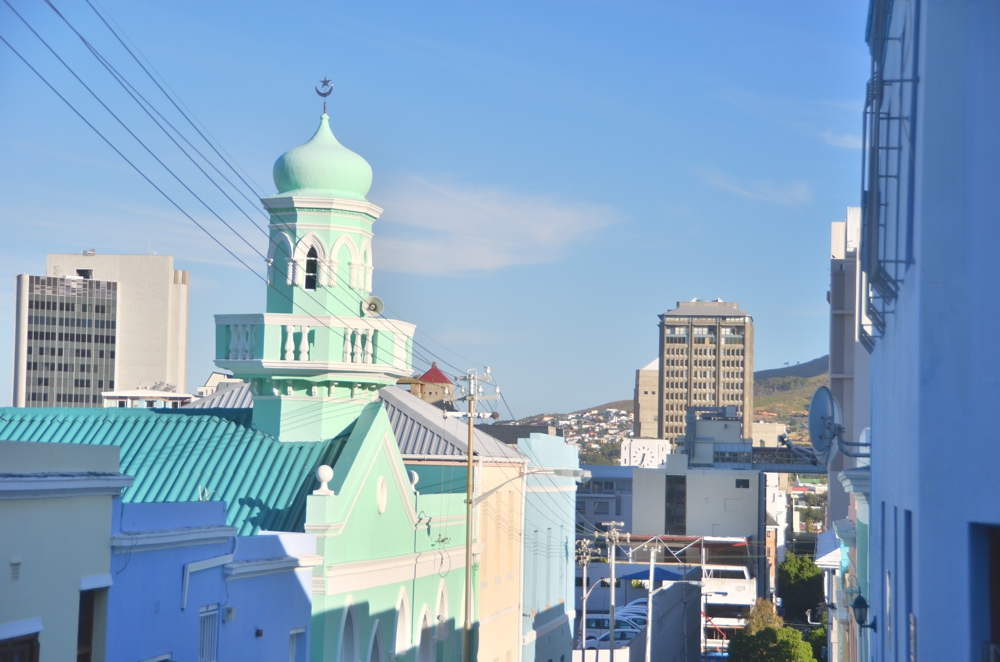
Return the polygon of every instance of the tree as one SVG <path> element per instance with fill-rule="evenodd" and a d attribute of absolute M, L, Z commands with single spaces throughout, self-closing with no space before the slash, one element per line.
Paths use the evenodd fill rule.
<path fill-rule="evenodd" d="M 777 613 L 772 603 L 768 600 L 759 597 L 753 606 L 749 609 L 746 616 L 747 622 L 744 632 L 751 634 L 755 634 L 759 631 L 769 627 L 777 629 L 784 627 L 784 621 Z"/>
<path fill-rule="evenodd" d="M 821 659 L 822 649 L 827 645 L 828 625 L 828 615 L 827 610 L 824 610 L 821 618 L 822 626 L 809 632 L 806 639 L 813 649 L 813 654 L 816 659 Z"/>
<path fill-rule="evenodd" d="M 802 499 L 806 505 L 814 507 L 823 507 L 827 505 L 827 493 L 814 493 L 810 492 L 803 495 Z"/>
<path fill-rule="evenodd" d="M 595 465 L 619 465 L 621 453 L 621 441 L 602 443 L 596 450 L 581 450 L 579 454 L 580 460 L 580 464 Z"/>
<path fill-rule="evenodd" d="M 798 556 L 789 552 L 786 556 L 786 560 L 778 565 L 778 592 L 782 599 L 785 615 L 790 620 L 805 622 L 805 610 L 814 608 L 823 598 L 823 588 L 822 571 L 815 564 L 812 559 L 806 556 Z"/>
<path fill-rule="evenodd" d="M 728 652 L 730 662 L 815 662 L 812 647 L 802 639 L 801 633 L 793 628 L 785 627 L 779 629 L 767 627 L 752 634 L 744 630 L 735 634 L 730 641 Z"/>

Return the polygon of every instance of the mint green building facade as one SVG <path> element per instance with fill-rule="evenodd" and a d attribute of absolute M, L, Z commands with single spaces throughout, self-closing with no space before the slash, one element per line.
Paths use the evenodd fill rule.
<path fill-rule="evenodd" d="M 365 160 L 336 142 L 325 113 L 313 138 L 281 156 L 273 167 L 277 194 L 261 200 L 270 214 L 266 311 L 216 317 L 216 364 L 251 384 L 254 405 L 249 418 L 243 410 L 0 409 L 0 439 L 120 447 L 122 472 L 135 481 L 121 496 L 125 503 L 224 500 L 227 521 L 242 537 L 268 531 L 304 531 L 316 536 L 317 555 L 323 556 L 309 580 L 313 608 L 310 657 L 313 662 L 424 662 L 460 659 L 465 561 L 465 495 L 438 490 L 422 496 L 403 460 L 388 417 L 376 393 L 412 372 L 413 325 L 381 317 L 381 303 L 372 299 L 372 226 L 383 210 L 365 200 L 373 176 Z"/>
<path fill-rule="evenodd" d="M 317 535 L 317 552 L 326 559 L 313 575 L 313 661 L 362 660 L 375 662 L 392 659 L 421 662 L 461 659 L 462 602 L 464 585 L 464 494 L 419 495 L 404 466 L 387 415 L 379 402 L 365 406 L 336 465 L 328 488 L 335 494 L 315 494 L 308 497 L 305 531 Z"/>
<path fill-rule="evenodd" d="M 266 313 L 216 316 L 216 364 L 249 383 L 253 396 L 252 427 L 282 442 L 295 443 L 347 437 L 342 449 L 330 465 L 333 478 L 307 498 L 304 530 L 317 536 L 317 552 L 325 561 L 314 572 L 312 661 L 452 660 L 460 658 L 464 577 L 464 495 L 436 494 L 421 498 L 403 462 L 388 418 L 377 396 L 378 390 L 412 374 L 413 324 L 381 317 L 381 302 L 372 297 L 372 227 L 383 211 L 366 199 L 373 176 L 368 162 L 336 141 L 324 112 L 317 131 L 308 142 L 283 154 L 275 163 L 273 173 L 278 194 L 261 199 L 270 216 Z"/>
<path fill-rule="evenodd" d="M 261 199 L 270 216 L 269 233 L 267 307 L 265 314 L 216 315 L 216 365 L 249 382 L 254 395 L 253 427 L 284 441 L 309 441 L 334 437 L 353 421 L 367 403 L 375 401 L 378 389 L 411 374 L 413 325 L 368 313 L 372 286 L 372 226 L 383 210 L 365 199 L 372 180 L 371 168 L 363 158 L 340 145 L 330 130 L 325 113 L 314 136 L 306 143 L 283 154 L 273 166 L 277 195 Z"/>

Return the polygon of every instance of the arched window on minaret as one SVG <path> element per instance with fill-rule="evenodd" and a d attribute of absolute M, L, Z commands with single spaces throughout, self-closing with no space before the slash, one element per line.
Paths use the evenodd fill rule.
<path fill-rule="evenodd" d="M 316 290 L 317 286 L 318 262 L 318 256 L 315 248 L 311 247 L 308 252 L 306 257 L 305 272 L 305 289 L 310 290 Z"/>

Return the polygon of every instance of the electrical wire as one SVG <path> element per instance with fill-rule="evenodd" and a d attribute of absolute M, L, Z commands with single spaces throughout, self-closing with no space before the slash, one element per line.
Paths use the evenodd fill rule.
<path fill-rule="evenodd" d="M 92 54 L 174 144 L 223 195 L 261 232 L 267 234 L 246 213 L 173 137 L 153 115 L 150 110 L 162 119 L 191 149 L 248 202 L 253 202 L 199 150 L 89 42 L 49 0 L 45 1 L 84 44 Z M 63 95 L 8 42 L 4 39 L 5 44 L 65 103 L 120 156 L 166 199 L 230 255 L 270 287 L 275 286 L 267 279 L 263 278 L 193 217 L 129 159 L 70 103 Z M 237 230 L 220 216 L 158 157 L 100 98 L 9 3 L 5 0 L 6 4 L 73 76 L 141 146 L 213 215 L 263 259 L 268 259 Z M 230 160 L 226 159 L 143 64 L 131 49 L 90 2 L 86 0 L 88 5 L 170 102 L 245 186 L 256 195 L 257 191 L 243 178 Z M 413 344 L 448 366 L 460 371 L 458 367 L 433 352 L 413 338 Z M 412 357 L 429 365 L 431 361 L 410 347 Z M 317 302 L 349 331 L 349 325 L 318 301 Z M 423 334 L 430 340 L 456 355 L 460 355 L 428 335 Z M 330 326 L 311 313 L 316 322 L 333 330 Z M 504 404 L 513 420 L 513 415 L 506 399 L 502 396 Z M 330 294 L 343 305 L 348 305 L 334 292 Z M 358 293 L 348 290 L 350 294 L 363 301 Z M 281 296 L 290 301 L 289 297 L 275 287 Z M 397 343 L 406 340 L 397 336 Z M 355 407 L 350 403 L 345 403 L 345 407 Z M 316 300 L 307 290 L 307 296 Z M 279 212 L 276 216 L 281 221 Z"/>
<path fill-rule="evenodd" d="M 250 218 L 242 209 L 222 188 L 211 176 L 200 167 L 192 156 L 187 152 L 151 114 L 129 89 L 135 90 L 135 88 L 101 55 L 99 51 L 89 43 L 86 39 L 58 10 L 50 0 L 45 0 L 46 2 L 76 35 L 84 44 L 92 54 L 116 80 L 130 96 L 157 125 L 174 144 L 199 170 L 219 191 L 223 193 L 227 199 L 243 213 L 250 222 L 266 237 L 267 233 L 255 223 Z M 228 223 L 199 197 L 171 171 L 167 168 L 169 172 L 211 212 L 215 216 L 228 228 L 248 245 L 258 256 L 267 261 L 268 259 L 240 233 Z M 394 335 L 393 341 L 397 348 L 405 348 L 406 340 L 406 334 L 399 329 L 391 319 L 384 320 L 400 335 Z M 308 290 L 304 290 L 307 296 L 315 302 L 328 313 L 347 327 L 349 326 L 321 302 L 313 295 Z M 57 58 L 59 57 L 54 51 L 23 18 L 18 14 L 19 17 L 46 46 Z M 345 303 L 338 295 L 337 290 L 330 290 L 328 293 L 341 304 L 350 309 L 350 304 Z M 153 105 L 140 94 L 136 92 L 143 101 L 147 104 L 162 118 L 163 116 Z M 125 127 L 140 143 L 145 148 L 163 165 L 162 161 L 153 154 L 127 127 Z M 192 144 L 171 124 L 167 122 L 170 127 L 176 132 L 190 145 Z M 98 99 L 98 100 L 124 127 L 124 123 L 108 109 L 106 105 Z M 414 353 L 418 358 L 429 365 L 430 361 L 423 357 L 418 353 Z M 365 301 L 358 294 L 349 289 L 348 292 L 355 295 L 361 301 Z M 70 68 L 70 72 L 83 84 L 82 80 Z M 192 146 L 192 147 L 204 160 L 205 156 Z M 88 91 L 97 98 L 96 94 L 88 87 Z M 59 58 L 63 65 L 69 69 L 68 65 Z M 227 178 L 226 180 L 228 184 L 233 185 Z M 288 299 L 288 297 L 281 294 L 284 298 Z M 9 2 L 4 0 L 9 6 Z M 214 169 L 218 172 L 218 168 Z"/>
<path fill-rule="evenodd" d="M 102 22 L 115 37 L 122 46 L 136 62 L 157 87 L 168 99 L 175 108 L 188 122 L 196 131 L 199 135 L 213 150 L 216 154 L 237 176 L 250 191 L 256 195 L 261 195 L 261 193 L 253 188 L 239 173 L 233 163 L 226 159 L 205 136 L 198 128 L 193 120 L 181 109 L 179 104 L 166 92 L 156 79 L 142 63 L 132 50 L 125 43 L 121 36 L 110 26 L 104 18 L 90 2 L 90 0 L 85 0 Z M 427 354 L 439 360 L 444 364 L 460 372 L 462 369 L 443 358 L 413 339 L 413 344 L 419 347 Z M 448 351 L 465 360 L 475 363 L 477 363 L 459 354 L 452 349 L 441 343 L 428 334 L 422 333 L 426 338 Z M 386 311 L 391 314 L 395 314 L 392 309 L 386 306 Z M 50 0 L 45 0 L 52 8 L 58 12 L 52 4 Z M 279 220 L 281 219 L 281 213 L 275 213 Z M 255 227 L 262 231 L 262 229 L 254 222 Z M 64 17 L 60 13 L 60 17 L 69 24 Z M 289 224 L 283 223 L 287 229 Z M 176 132 L 178 130 L 171 125 Z M 231 182 L 226 181 L 235 187 Z M 249 200 L 246 196 L 242 196 L 246 199 Z M 357 293 L 350 292 L 352 295 Z M 185 139 L 185 142 L 191 143 Z M 200 156 L 205 157 L 198 152 Z M 253 206 L 256 210 L 256 205 Z"/>
<path fill-rule="evenodd" d="M 11 50 L 54 93 L 117 154 L 173 206 L 200 229 L 233 258 L 269 287 L 274 286 L 258 273 L 192 216 L 122 152 L 63 95 L 33 66 L 29 63 L 17 49 L 4 38 L 4 42 Z M 136 136 L 79 77 L 72 69 L 24 19 L 10 4 L 8 0 L 3 1 L 19 17 L 32 32 L 70 72 L 126 130 L 138 142 L 177 180 L 211 211 L 211 208 L 192 191 Z M 331 330 L 335 330 L 313 314 L 306 313 L 321 325 Z M 346 329 L 350 327 L 344 320 L 331 312 L 331 316 L 344 325 Z M 289 302 L 293 300 L 275 287 L 275 291 Z M 428 364 L 427 358 L 419 357 Z"/>

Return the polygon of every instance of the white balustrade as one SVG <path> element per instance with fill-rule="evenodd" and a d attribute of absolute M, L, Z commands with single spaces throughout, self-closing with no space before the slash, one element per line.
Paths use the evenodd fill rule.
<path fill-rule="evenodd" d="M 345 328 L 344 331 L 343 360 L 344 363 L 348 363 L 351 362 L 351 340 L 352 330 L 349 328 Z"/>
<path fill-rule="evenodd" d="M 294 359 L 295 344 L 294 339 L 294 331 L 295 327 L 292 325 L 285 325 L 286 334 L 286 338 L 284 346 L 284 353 L 283 360 L 288 361 L 293 361 Z"/>
<path fill-rule="evenodd" d="M 254 325 L 233 324 L 229 325 L 230 331 L 229 360 L 249 360 L 254 358 Z"/>
<path fill-rule="evenodd" d="M 231 337 L 229 347 L 229 360 L 235 360 L 238 356 L 239 336 L 238 331 L 239 325 L 230 325 L 230 331 Z"/>
<path fill-rule="evenodd" d="M 302 325 L 301 330 L 301 337 L 299 345 L 299 361 L 309 361 L 309 327 L 306 325 Z"/>

